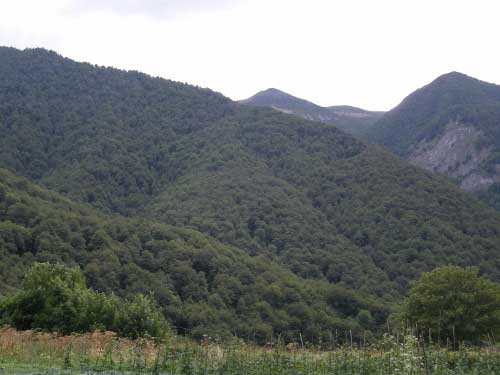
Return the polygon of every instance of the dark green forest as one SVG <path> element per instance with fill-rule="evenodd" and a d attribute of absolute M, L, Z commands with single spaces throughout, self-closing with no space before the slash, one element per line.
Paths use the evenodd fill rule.
<path fill-rule="evenodd" d="M 260 342 L 268 341 L 276 331 L 289 340 L 296 340 L 299 332 L 309 341 L 325 339 L 337 330 L 345 331 L 351 329 L 359 337 L 364 331 L 382 325 L 389 312 L 388 308 L 373 298 L 323 281 L 307 281 L 262 256 L 251 257 L 241 250 L 221 243 L 199 232 L 144 220 L 102 215 L 90 208 L 73 203 L 57 194 L 43 189 L 4 170 L 0 171 L 0 293 L 8 295 L 17 290 L 23 275 L 34 262 L 63 263 L 81 268 L 89 286 L 95 290 L 132 300 L 137 293 L 154 296 L 172 325 L 178 332 L 200 337 L 204 334 L 222 338 L 235 335 Z M 371 316 L 368 327 L 365 320 L 358 322 L 357 315 L 367 313 Z"/>
<path fill-rule="evenodd" d="M 348 329 L 361 336 L 365 330 L 376 332 L 407 291 L 409 281 L 440 265 L 478 266 L 482 274 L 499 282 L 500 214 L 460 190 L 445 178 L 421 170 L 375 146 L 367 145 L 333 126 L 312 122 L 265 108 L 242 106 L 210 90 L 130 72 L 78 63 L 42 49 L 26 50 L 0 48 L 0 166 L 6 168 L 0 172 L 0 287 L 4 294 L 15 292 L 22 275 L 33 262 L 60 262 L 81 267 L 89 286 L 99 292 L 114 293 L 123 298 L 152 292 L 172 325 L 181 333 L 235 336 L 263 341 L 279 333 L 294 339 L 299 332 L 310 341 Z"/>

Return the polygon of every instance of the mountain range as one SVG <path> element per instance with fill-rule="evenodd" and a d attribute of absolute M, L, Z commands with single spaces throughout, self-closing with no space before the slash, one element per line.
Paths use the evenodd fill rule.
<path fill-rule="evenodd" d="M 473 193 L 493 207 L 500 209 L 500 133 L 500 86 L 478 80 L 458 72 L 452 72 L 439 77 L 428 85 L 416 91 L 403 100 L 401 104 L 388 112 L 371 112 L 349 106 L 323 107 L 274 89 L 265 90 L 240 103 L 251 105 L 271 107 L 283 112 L 297 115 L 311 120 L 329 123 L 369 142 L 381 145 L 413 164 L 433 172 L 448 176 L 464 190 Z"/>
<path fill-rule="evenodd" d="M 35 260 L 79 264 L 92 288 L 121 295 L 151 291 L 179 333 L 229 335 L 265 340 L 278 333 L 295 340 L 299 332 L 312 342 L 323 339 L 337 330 L 352 330 L 356 337 L 379 330 L 405 294 L 409 283 L 423 272 L 444 264 L 473 265 L 497 281 L 500 268 L 500 214 L 460 189 L 447 178 L 415 166 L 379 146 L 368 144 L 325 122 L 312 121 L 266 107 L 238 103 L 212 91 L 135 72 L 78 63 L 47 50 L 0 48 L 0 289 L 1 294 L 16 289 L 23 271 Z"/>
<path fill-rule="evenodd" d="M 298 98 L 277 89 L 272 88 L 262 91 L 247 99 L 239 101 L 241 104 L 270 107 L 285 113 L 297 115 L 309 120 L 332 124 L 336 125 L 337 127 L 350 133 L 359 136 L 365 133 L 370 126 L 383 115 L 383 112 L 370 111 L 346 105 L 340 105 L 327 107 L 323 107 L 303 99 Z"/>

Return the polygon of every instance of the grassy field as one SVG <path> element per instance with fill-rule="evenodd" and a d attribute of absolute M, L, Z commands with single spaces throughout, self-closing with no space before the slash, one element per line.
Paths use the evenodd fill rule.
<path fill-rule="evenodd" d="M 91 374 L 95 373 L 122 374 L 140 373 L 161 374 L 297 374 L 374 375 L 399 374 L 403 375 L 434 374 L 479 375 L 500 374 L 500 353 L 492 347 L 480 349 L 464 348 L 454 351 L 443 348 L 427 348 L 410 335 L 398 340 L 386 335 L 377 345 L 367 346 L 361 348 L 349 345 L 326 350 L 315 347 L 305 348 L 295 345 L 276 345 L 264 347 L 246 344 L 238 340 L 221 344 L 208 339 L 198 342 L 180 337 L 174 337 L 164 343 L 146 339 L 134 340 L 120 339 L 110 332 L 65 336 L 28 331 L 20 332 L 10 328 L 3 328 L 0 332 L 0 374 L 44 374 L 48 375 L 67 374 Z"/>

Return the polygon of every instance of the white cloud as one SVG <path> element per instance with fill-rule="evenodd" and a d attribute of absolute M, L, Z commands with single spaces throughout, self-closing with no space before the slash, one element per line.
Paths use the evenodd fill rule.
<path fill-rule="evenodd" d="M 66 56 L 77 60 L 141 71 L 214 89 L 238 100 L 268 87 L 275 87 L 323 105 L 350 104 L 372 109 L 389 109 L 410 92 L 446 72 L 457 70 L 484 80 L 500 83 L 500 52 L 497 47 L 500 25 L 497 21 L 500 7 L 496 1 L 478 0 L 474 2 L 458 0 L 421 1 L 395 0 L 302 0 L 205 0 L 173 0 L 167 1 L 139 0 L 53 0 L 44 2 L 33 0 L 3 0 L 0 4 L 0 44 L 21 48 L 38 46 L 53 49 Z"/>
<path fill-rule="evenodd" d="M 222 9 L 230 7 L 240 0 L 143 0 L 74 0 L 67 3 L 66 9 L 69 13 L 77 14 L 97 12 L 106 12 L 124 15 L 143 15 L 155 18 L 165 18 L 178 16 L 185 13 L 200 13 L 217 9 Z"/>

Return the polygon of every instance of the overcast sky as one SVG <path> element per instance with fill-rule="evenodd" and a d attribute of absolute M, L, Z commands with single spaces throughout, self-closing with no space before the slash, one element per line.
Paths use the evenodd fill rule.
<path fill-rule="evenodd" d="M 500 0 L 364 0 L 138 0 L 0 0 L 0 45 L 18 47 L 46 47 L 72 59 L 121 68 L 138 70 L 154 75 L 211 88 L 235 99 L 245 98 L 263 89 L 274 87 L 325 106 L 347 104 L 375 110 L 387 110 L 398 104 L 406 95 L 444 73 L 455 70 L 500 85 Z"/>

